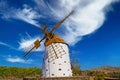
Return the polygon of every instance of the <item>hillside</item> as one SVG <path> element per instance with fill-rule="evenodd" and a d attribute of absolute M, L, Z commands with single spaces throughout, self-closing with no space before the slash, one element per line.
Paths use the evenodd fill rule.
<path fill-rule="evenodd" d="M 120 67 L 116 67 L 106 66 L 102 66 L 104 67 L 90 69 L 90 71 L 95 71 L 108 72 L 120 72 Z"/>

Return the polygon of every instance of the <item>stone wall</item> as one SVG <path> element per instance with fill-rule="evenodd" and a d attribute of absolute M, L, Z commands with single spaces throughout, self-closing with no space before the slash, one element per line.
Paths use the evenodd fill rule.
<path fill-rule="evenodd" d="M 23 78 L 23 80 L 94 80 L 93 77 L 85 76 L 75 76 L 73 77 L 60 77 L 48 78 L 38 78 L 40 77 L 32 78 Z"/>

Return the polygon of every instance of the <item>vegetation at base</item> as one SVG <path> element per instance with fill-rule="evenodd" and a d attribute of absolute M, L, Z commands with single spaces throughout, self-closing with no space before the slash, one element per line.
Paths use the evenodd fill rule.
<path fill-rule="evenodd" d="M 0 66 L 0 78 L 4 79 L 4 78 L 8 77 L 12 77 L 21 78 L 28 76 L 33 77 L 31 76 L 41 75 L 41 69 L 39 68 L 33 67 L 35 68 L 26 68 L 14 67 Z"/>
<path fill-rule="evenodd" d="M 107 77 L 112 78 L 119 78 L 120 80 L 120 67 L 114 67 L 108 66 L 104 66 L 100 68 L 93 69 L 89 70 L 82 70 L 80 69 L 80 65 L 78 59 L 73 59 L 72 61 L 71 59 L 71 64 L 72 68 L 73 76 L 90 76 L 94 77 L 94 80 L 103 80 Z"/>
<path fill-rule="evenodd" d="M 73 75 L 74 76 L 75 76 L 79 75 L 81 71 L 80 66 L 78 59 L 72 59 L 71 62 L 71 67 Z"/>

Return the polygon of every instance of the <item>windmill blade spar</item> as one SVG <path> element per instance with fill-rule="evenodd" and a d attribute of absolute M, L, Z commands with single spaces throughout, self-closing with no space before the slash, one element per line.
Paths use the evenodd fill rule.
<path fill-rule="evenodd" d="M 26 56 L 30 54 L 30 53 L 35 47 L 35 46 L 30 49 L 30 50 L 25 53 L 23 57 L 25 58 Z"/>
<path fill-rule="evenodd" d="M 56 24 L 55 25 L 51 30 L 50 33 L 51 33 L 63 23 L 69 16 L 73 14 L 74 11 L 71 11 L 65 18 Z"/>
<path fill-rule="evenodd" d="M 42 31 L 44 33 L 46 33 L 47 25 L 44 25 Z"/>

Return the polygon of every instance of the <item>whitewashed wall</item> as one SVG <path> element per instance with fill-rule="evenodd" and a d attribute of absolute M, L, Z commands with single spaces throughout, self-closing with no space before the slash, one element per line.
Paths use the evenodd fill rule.
<path fill-rule="evenodd" d="M 46 47 L 46 51 L 44 57 L 43 66 L 42 71 L 43 77 L 63 77 L 72 76 L 72 72 L 70 62 L 69 53 L 68 46 L 66 44 L 60 43 L 52 43 L 52 44 Z"/>

